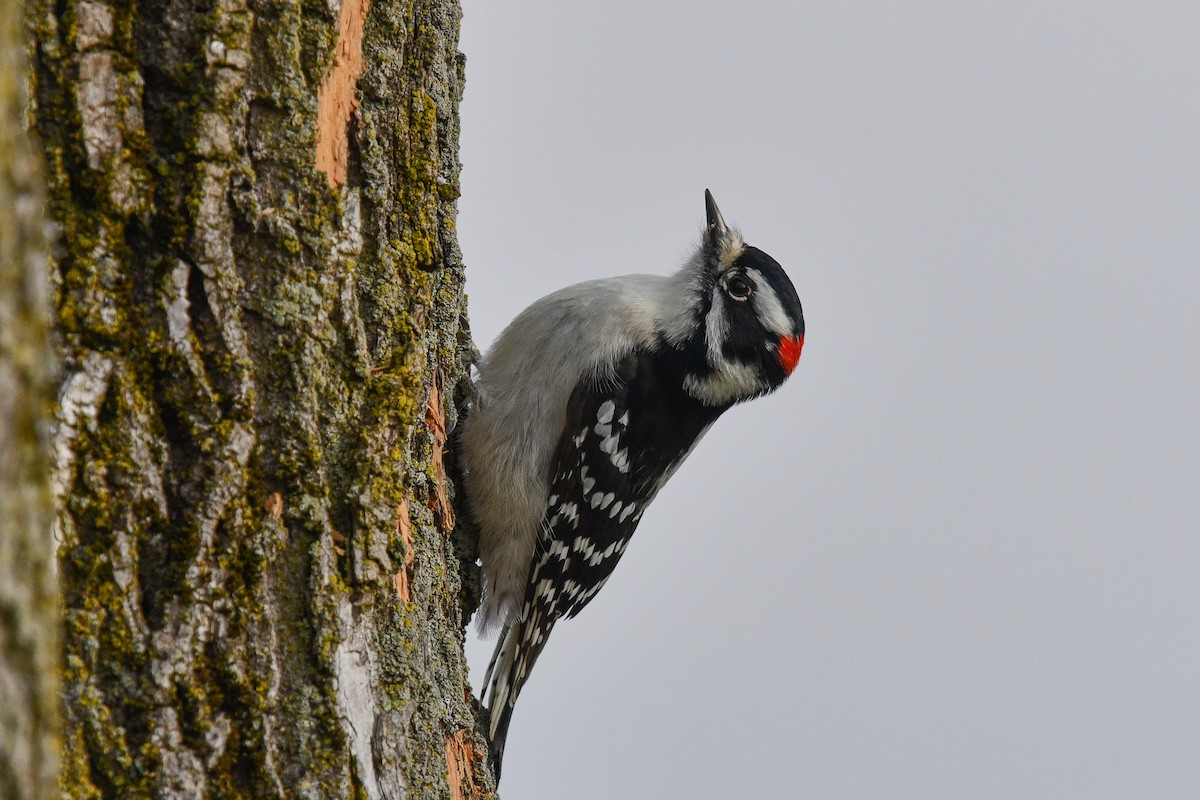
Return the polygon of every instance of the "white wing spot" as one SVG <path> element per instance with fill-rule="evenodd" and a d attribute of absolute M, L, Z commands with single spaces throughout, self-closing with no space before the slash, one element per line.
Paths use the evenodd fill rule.
<path fill-rule="evenodd" d="M 610 518 L 615 518 L 619 514 L 623 504 L 621 501 L 616 501 L 609 510 L 609 514 Z"/>
<path fill-rule="evenodd" d="M 582 599 L 585 600 L 595 595 L 605 584 L 611 575 L 611 572 L 610 575 L 605 577 L 597 583 L 586 590 Z"/>
<path fill-rule="evenodd" d="M 599 406 L 597 413 L 597 422 L 605 424 L 610 423 L 615 413 L 615 403 L 611 400 L 607 400 Z"/>
<path fill-rule="evenodd" d="M 630 502 L 621 513 L 618 521 L 623 524 L 629 516 L 636 510 L 637 504 L 633 502 Z"/>
<path fill-rule="evenodd" d="M 615 542 L 609 545 L 604 551 L 594 551 L 588 559 L 589 564 L 592 566 L 596 566 L 606 559 L 612 556 L 616 546 Z"/>
<path fill-rule="evenodd" d="M 595 509 L 597 508 L 606 509 L 613 501 L 615 497 L 614 493 L 609 493 L 597 492 L 592 495 L 590 502 L 591 508 Z"/>
<path fill-rule="evenodd" d="M 582 554 L 584 558 L 591 562 L 595 555 L 595 550 L 594 546 L 590 540 L 582 536 L 575 539 L 571 548 Z"/>

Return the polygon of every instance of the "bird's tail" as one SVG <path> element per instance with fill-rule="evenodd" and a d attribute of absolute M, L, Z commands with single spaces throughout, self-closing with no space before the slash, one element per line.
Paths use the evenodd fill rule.
<path fill-rule="evenodd" d="M 495 650 L 484 677 L 483 696 L 489 707 L 490 760 L 494 778 L 499 781 L 506 737 L 516 699 L 547 639 L 550 625 L 539 631 L 535 621 L 527 618 L 506 622 L 500 633 Z"/>

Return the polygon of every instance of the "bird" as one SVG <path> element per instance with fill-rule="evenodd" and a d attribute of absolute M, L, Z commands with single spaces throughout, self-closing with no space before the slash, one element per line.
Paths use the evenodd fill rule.
<path fill-rule="evenodd" d="M 799 294 L 781 265 L 726 223 L 710 191 L 705 191 L 706 225 L 691 257 L 672 275 L 637 274 L 591 280 L 556 291 L 534 302 L 506 327 L 477 366 L 476 397 L 462 426 L 460 446 L 467 509 L 478 530 L 484 595 L 477 617 L 482 632 L 501 627 L 480 695 L 487 704 L 491 767 L 498 783 L 513 707 L 557 620 L 578 615 L 607 581 L 652 500 L 719 416 L 733 405 L 773 392 L 794 372 L 804 346 L 805 323 Z"/>

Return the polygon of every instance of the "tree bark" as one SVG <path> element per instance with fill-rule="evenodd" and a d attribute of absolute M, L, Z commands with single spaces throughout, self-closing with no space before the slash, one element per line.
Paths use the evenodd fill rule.
<path fill-rule="evenodd" d="M 473 542 L 456 529 L 443 447 L 469 386 L 463 271 L 454 231 L 458 178 L 457 136 L 463 62 L 456 48 L 460 11 L 455 0 L 290 2 L 286 0 L 32 0 L 36 121 L 45 149 L 52 216 L 62 228 L 53 277 L 63 373 L 53 471 L 65 622 L 63 786 L 68 797 L 462 798 L 492 791 L 463 656 L 463 630 L 479 592 Z"/>
<path fill-rule="evenodd" d="M 54 543 L 50 535 L 51 509 L 47 463 L 52 371 L 43 222 L 43 180 L 34 148 L 26 135 L 25 42 L 20 4 L 7 4 L 0 8 L 0 796 L 12 800 L 48 800 L 56 795 L 59 609 L 55 600 Z"/>

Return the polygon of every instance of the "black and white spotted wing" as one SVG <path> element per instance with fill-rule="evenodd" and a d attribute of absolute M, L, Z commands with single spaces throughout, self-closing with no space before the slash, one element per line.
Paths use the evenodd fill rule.
<path fill-rule="evenodd" d="M 513 704 L 557 619 L 573 616 L 589 603 L 612 573 L 650 501 L 708 427 L 725 409 L 704 406 L 682 391 L 683 377 L 676 366 L 680 360 L 643 352 L 625 357 L 611 377 L 580 382 L 569 400 L 565 424 L 552 464 L 549 496 L 522 609 L 502 635 L 505 641 L 497 651 L 489 693 L 492 701 L 493 758 L 497 765 Z"/>
<path fill-rule="evenodd" d="M 547 509 L 531 574 L 527 604 L 542 617 L 573 617 L 595 596 L 620 559 L 650 500 L 720 412 L 700 405 L 683 393 L 675 376 L 663 375 L 656 354 L 636 353 L 623 360 L 611 380 L 581 383 L 570 398 L 566 423 L 554 460 Z"/>

